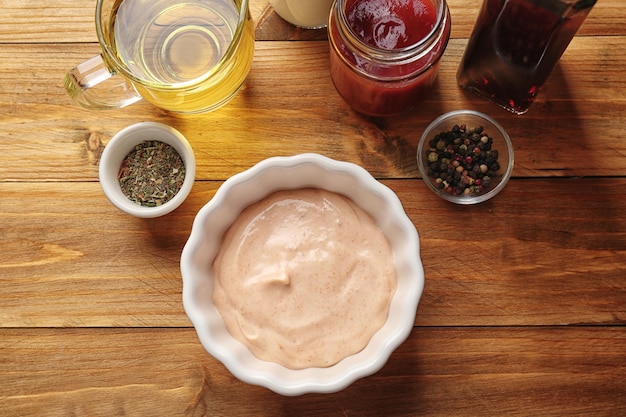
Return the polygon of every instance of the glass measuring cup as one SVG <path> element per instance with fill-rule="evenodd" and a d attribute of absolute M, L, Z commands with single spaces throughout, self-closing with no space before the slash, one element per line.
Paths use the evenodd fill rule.
<path fill-rule="evenodd" d="M 229 101 L 242 86 L 250 70 L 254 51 L 254 29 L 249 10 L 249 0 L 156 0 L 148 2 L 144 0 L 98 0 L 96 6 L 96 30 L 101 49 L 101 53 L 76 66 L 67 73 L 64 82 L 68 94 L 83 107 L 94 109 L 108 109 L 124 107 L 143 98 L 158 107 L 177 113 L 199 113 L 217 109 Z"/>

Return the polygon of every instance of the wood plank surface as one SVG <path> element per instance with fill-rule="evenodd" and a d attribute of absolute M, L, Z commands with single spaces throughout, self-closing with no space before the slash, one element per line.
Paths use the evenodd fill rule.
<path fill-rule="evenodd" d="M 449 0 L 453 30 L 432 95 L 412 113 L 388 118 L 363 117 L 353 112 L 336 93 L 328 73 L 327 31 L 297 29 L 277 17 L 267 0 L 251 0 L 250 11 L 256 25 L 256 50 L 251 74 L 234 100 L 218 111 L 204 115 L 175 116 L 143 102 L 119 111 L 89 111 L 71 102 L 63 87 L 63 76 L 73 66 L 100 52 L 94 26 L 95 0 L 0 0 L 0 273 L 0 417 L 8 416 L 345 416 L 626 416 L 626 141 L 623 133 L 626 122 L 626 10 L 623 0 L 599 0 L 526 116 L 512 115 L 456 87 L 455 74 L 482 1 Z M 411 335 L 382 370 L 335 394 L 286 397 L 240 382 L 203 349 L 183 310 L 179 258 L 197 212 L 214 194 L 224 180 L 267 157 L 312 152 L 361 165 L 396 192 L 419 233 L 426 283 Z M 458 207 L 435 197 L 418 176 L 416 146 L 425 125 L 443 112 L 461 108 L 475 109 L 493 115 L 513 137 L 516 159 L 512 180 L 494 200 L 472 207 Z M 117 131 L 137 121 L 160 121 L 177 128 L 189 138 L 198 162 L 196 181 L 188 199 L 175 212 L 158 219 L 137 219 L 119 212 L 105 197 L 98 182 L 98 165 L 103 148 Z"/>
<path fill-rule="evenodd" d="M 378 178 L 414 178 L 418 176 L 415 156 L 418 139 L 428 123 L 443 112 L 463 108 L 471 108 L 491 114 L 502 124 L 512 137 L 516 154 L 515 176 L 597 176 L 626 175 L 626 143 L 623 139 L 623 122 L 626 111 L 626 78 L 621 74 L 626 65 L 626 55 L 613 52 L 626 49 L 626 36 L 576 38 L 531 110 L 522 117 L 512 115 L 470 94 L 460 92 L 454 76 L 466 41 L 451 41 L 443 59 L 441 71 L 431 97 L 410 114 L 382 119 L 363 117 L 353 112 L 338 96 L 327 73 L 328 47 L 327 42 L 258 42 L 253 68 L 245 86 L 230 104 L 216 112 L 190 117 L 171 115 L 143 102 L 133 105 L 132 110 L 94 111 L 83 109 L 70 101 L 62 86 L 64 73 L 72 65 L 96 53 L 97 47 L 92 45 L 5 45 L 0 48 L 0 83 L 9 87 L 0 90 L 0 102 L 4 141 L 0 141 L 0 181 L 61 181 L 96 180 L 99 156 L 109 139 L 124 126 L 143 120 L 158 120 L 178 128 L 192 143 L 198 161 L 197 180 L 225 179 L 267 157 L 313 151 L 360 164 Z M 31 71 L 23 71 L 25 61 L 16 59 L 23 51 L 27 54 Z"/>
<path fill-rule="evenodd" d="M 626 414 L 626 361 L 623 348 L 626 338 L 624 329 L 579 327 L 557 328 L 440 328 L 418 327 L 378 373 L 360 380 L 341 392 L 329 395 L 311 394 L 298 397 L 282 397 L 264 388 L 250 386 L 237 380 L 220 364 L 202 350 L 192 329 L 92 329 L 38 330 L 10 329 L 0 330 L 0 407 L 6 415 L 85 416 L 95 417 L 164 415 L 171 416 L 285 417 L 300 416 L 497 416 L 617 416 Z"/>
<path fill-rule="evenodd" d="M 0 16 L 0 43 L 97 43 L 94 20 L 95 0 L 60 0 L 53 2 L 42 0 L 0 0 L 0 8 L 4 11 Z M 257 25 L 257 40 L 297 40 L 318 39 L 324 36 L 325 30 L 316 31 L 295 29 L 277 16 L 269 4 L 269 0 L 250 0 L 250 13 Z M 626 35 L 626 27 L 622 24 L 626 19 L 626 12 L 622 0 L 599 0 L 580 30 L 578 35 Z M 451 38 L 465 38 L 469 37 L 481 4 L 481 0 L 447 0 L 453 24 Z"/>
<path fill-rule="evenodd" d="M 473 207 L 457 207 L 434 197 L 422 182 L 398 180 L 383 182 L 397 193 L 420 235 L 421 252 L 426 278 L 426 286 L 416 320 L 417 325 L 505 325 L 626 324 L 626 197 L 626 179 L 573 179 L 553 181 L 515 178 L 495 200 Z M 189 326 L 181 302 L 180 253 L 188 237 L 195 214 L 212 196 L 221 182 L 202 182 L 195 183 L 191 196 L 174 213 L 159 219 L 137 219 L 123 214 L 108 202 L 97 183 L 29 184 L 28 208 L 23 206 L 23 185 L 19 183 L 0 184 L 0 277 L 0 324 L 9 327 Z M 45 232 L 36 222 L 46 222 Z"/>

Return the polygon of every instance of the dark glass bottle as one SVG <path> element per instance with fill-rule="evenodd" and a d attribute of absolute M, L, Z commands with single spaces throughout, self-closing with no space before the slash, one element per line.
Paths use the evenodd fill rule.
<path fill-rule="evenodd" d="M 484 0 L 481 9 L 457 74 L 457 79 L 460 86 L 474 92 L 516 114 L 525 113 L 597 0 Z"/>

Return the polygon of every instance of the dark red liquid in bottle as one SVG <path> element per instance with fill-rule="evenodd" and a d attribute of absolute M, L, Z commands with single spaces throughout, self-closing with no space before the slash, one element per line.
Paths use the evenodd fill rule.
<path fill-rule="evenodd" d="M 517 114 L 521 114 L 526 112 L 553 69 L 593 6 L 597 0 L 484 0 L 480 13 L 457 74 L 457 80 L 462 87 L 474 92 Z"/>

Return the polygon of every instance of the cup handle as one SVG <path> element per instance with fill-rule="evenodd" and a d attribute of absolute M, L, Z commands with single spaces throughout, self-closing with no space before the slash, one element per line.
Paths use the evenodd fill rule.
<path fill-rule="evenodd" d="M 99 54 L 76 66 L 67 73 L 64 80 L 64 85 L 67 92 L 71 98 L 82 106 L 89 109 L 115 109 L 124 107 L 141 100 L 141 97 L 130 83 L 121 76 L 114 73 L 107 67 L 101 54 Z"/>

